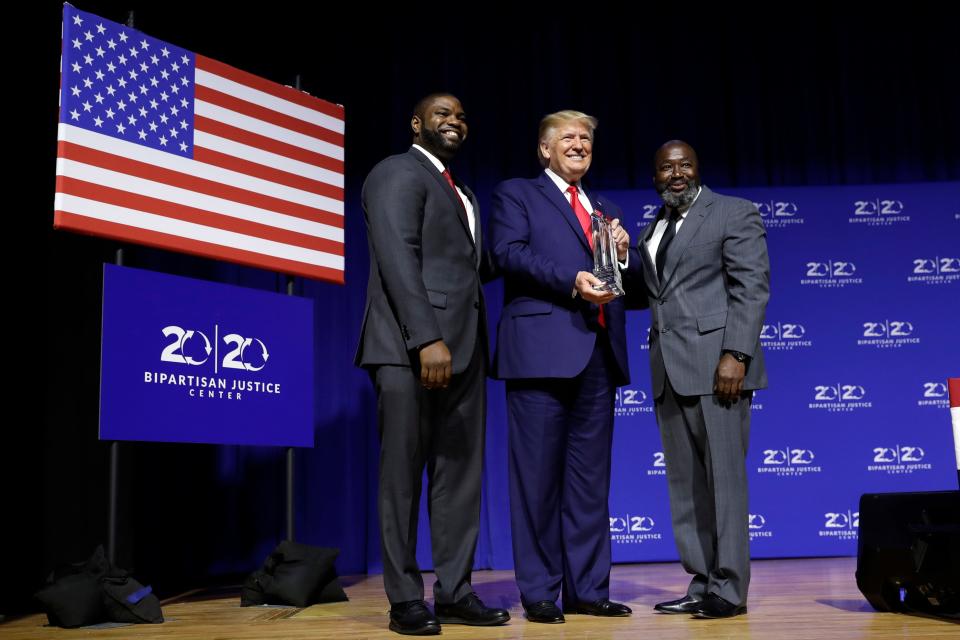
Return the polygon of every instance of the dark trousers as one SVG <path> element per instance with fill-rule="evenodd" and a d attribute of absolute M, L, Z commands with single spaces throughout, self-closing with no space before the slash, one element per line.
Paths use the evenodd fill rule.
<path fill-rule="evenodd" d="M 721 404 L 715 396 L 682 396 L 676 393 L 667 379 L 663 395 L 657 400 L 655 408 L 664 450 L 674 536 L 683 568 L 694 576 L 688 589 L 688 595 L 701 599 L 708 593 L 713 593 L 736 605 L 745 604 L 750 580 L 748 517 L 748 491 L 745 461 L 749 437 L 751 392 L 745 392 L 739 401 L 728 405 Z"/>
<path fill-rule="evenodd" d="M 600 333 L 589 363 L 577 377 L 569 379 L 512 380 L 507 382 L 509 437 L 509 479 L 513 550 L 516 577 L 523 601 L 528 605 L 543 600 L 557 601 L 562 586 L 564 603 L 569 606 L 608 597 L 610 565 L 609 495 L 615 388 L 611 372 L 616 367 L 606 334 Z"/>
<path fill-rule="evenodd" d="M 377 394 L 380 437 L 379 491 L 378 504 L 385 590 L 391 603 L 424 599 L 423 579 L 416 560 L 417 530 L 423 471 L 426 466 L 432 550 L 436 579 L 434 597 L 436 602 L 452 603 L 473 592 L 470 581 L 479 527 L 481 483 L 485 429 L 485 360 L 478 342 L 471 361 L 464 373 L 454 375 L 447 390 L 427 390 L 421 385 L 418 372 L 411 367 L 379 366 L 372 374 Z"/>

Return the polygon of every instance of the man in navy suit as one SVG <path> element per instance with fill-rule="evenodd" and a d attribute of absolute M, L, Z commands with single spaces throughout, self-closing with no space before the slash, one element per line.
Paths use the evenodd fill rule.
<path fill-rule="evenodd" d="M 496 265 L 505 278 L 505 301 L 498 331 L 495 377 L 507 380 L 510 501 L 515 572 L 523 604 L 530 622 L 564 623 L 564 612 L 609 616 L 629 616 L 630 607 L 609 601 L 610 545 L 608 501 L 615 388 L 629 382 L 623 300 L 596 288 L 602 284 L 592 273 L 594 261 L 589 230 L 591 211 L 617 219 L 620 210 L 610 202 L 585 192 L 580 181 L 591 165 L 595 118 L 576 111 L 563 111 L 546 116 L 539 126 L 538 155 L 544 170 L 537 178 L 507 180 L 495 188 L 490 223 L 491 248 Z M 624 260 L 630 240 L 624 228 L 614 224 L 619 257 Z M 564 611 L 555 605 L 562 588 Z"/>
<path fill-rule="evenodd" d="M 418 102 L 410 122 L 414 144 L 406 153 L 390 156 L 374 167 L 365 181 L 362 194 L 371 258 L 364 322 L 355 363 L 369 371 L 377 392 L 380 446 L 378 511 L 383 555 L 383 583 L 391 604 L 389 629 L 406 635 L 440 634 L 440 624 L 500 625 L 510 619 L 507 610 L 485 607 L 471 587 L 471 573 L 479 528 L 481 476 L 484 440 L 487 355 L 486 315 L 480 278 L 492 275 L 483 252 L 477 201 L 470 189 L 451 175 L 448 167 L 467 135 L 466 116 L 459 100 L 450 94 L 431 94 Z M 436 618 L 425 603 L 423 580 L 415 557 L 421 481 L 425 466 L 428 476 L 433 559 L 436 578 L 434 589 Z"/>

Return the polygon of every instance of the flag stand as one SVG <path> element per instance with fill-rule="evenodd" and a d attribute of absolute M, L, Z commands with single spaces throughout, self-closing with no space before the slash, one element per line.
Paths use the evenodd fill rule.
<path fill-rule="evenodd" d="M 295 449 L 289 446 L 286 451 L 286 539 L 292 542 L 295 538 L 294 486 L 295 474 Z M 287 296 L 294 296 L 294 290 L 295 278 L 288 275 L 286 281 Z M 300 74 L 295 75 L 294 87 L 297 91 L 301 90 L 301 83 Z"/>
<path fill-rule="evenodd" d="M 110 442 L 109 467 L 108 527 L 107 538 L 107 560 L 112 564 L 116 564 L 118 517 L 118 510 L 119 458 L 120 454 L 118 441 Z M 116 249 L 115 262 L 116 266 L 123 266 L 123 247 Z M 134 29 L 134 13 L 131 9 L 127 15 L 126 26 Z"/>
<path fill-rule="evenodd" d="M 108 516 L 107 557 L 111 565 L 116 563 L 116 550 L 118 502 L 119 460 L 119 442 L 113 440 L 110 444 L 109 465 L 109 483 Z M 123 247 L 116 249 L 115 262 L 116 266 L 123 266 Z M 132 11 L 129 20 L 132 21 Z"/>

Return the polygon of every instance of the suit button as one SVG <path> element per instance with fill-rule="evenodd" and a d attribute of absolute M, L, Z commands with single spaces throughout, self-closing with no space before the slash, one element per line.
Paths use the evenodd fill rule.
<path fill-rule="evenodd" d="M 662 328 L 661 327 L 660 332 L 664 334 L 669 332 L 669 328 Z"/>
<path fill-rule="evenodd" d="M 474 301 L 473 305 L 475 309 L 479 309 L 480 306 L 478 301 Z"/>
<path fill-rule="evenodd" d="M 662 305 L 667 301 L 664 299 L 660 299 L 659 302 L 660 305 Z"/>

